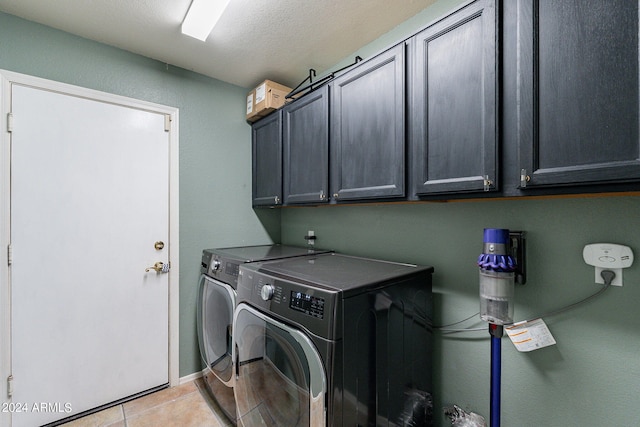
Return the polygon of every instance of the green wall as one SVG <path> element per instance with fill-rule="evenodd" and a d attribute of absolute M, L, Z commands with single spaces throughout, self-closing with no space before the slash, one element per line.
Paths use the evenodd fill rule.
<path fill-rule="evenodd" d="M 253 211 L 251 207 L 251 167 L 250 128 L 244 120 L 246 89 L 231 85 L 184 70 L 11 16 L 0 12 L 0 68 L 98 90 L 179 108 L 180 226 L 180 375 L 184 376 L 200 370 L 195 321 L 195 302 L 201 252 L 203 248 L 269 243 L 280 238 L 280 216 L 277 210 Z"/>
<path fill-rule="evenodd" d="M 609 242 L 627 245 L 640 255 L 640 197 L 585 197 L 564 198 L 354 205 L 282 209 L 282 243 L 303 245 L 307 230 L 315 230 L 317 246 L 352 254 L 434 266 L 434 324 L 443 325 L 467 318 L 479 310 L 477 257 L 482 251 L 483 228 L 506 228 L 527 231 L 527 284 L 516 289 L 515 317 L 519 320 L 528 319 L 580 300 L 601 289 L 594 281 L 594 268 L 583 263 L 582 248 L 588 243 Z M 569 426 L 640 426 L 640 317 L 637 313 L 640 300 L 640 265 L 637 261 L 632 267 L 624 270 L 624 286 L 609 289 L 602 296 L 571 311 L 544 319 L 557 341 L 557 345 L 528 353 L 518 353 L 507 337 L 503 338 L 502 394 L 502 425 L 512 427 Z M 482 415 L 489 421 L 490 341 L 487 331 L 452 334 L 435 333 L 435 410 L 441 426 L 451 425 L 442 415 L 442 406 L 454 403 Z M 407 37 L 457 6 L 461 1 L 442 0 L 342 61 L 335 68 L 350 63 L 357 53 L 366 58 Z M 486 324 L 475 317 L 459 326 L 486 328 Z"/>
<path fill-rule="evenodd" d="M 516 288 L 515 318 L 519 320 L 528 319 L 582 299 L 600 289 L 594 282 L 594 269 L 582 261 L 582 249 L 587 243 L 610 242 L 628 245 L 637 253 L 640 248 L 640 234 L 635 232 L 639 225 L 640 197 L 569 198 L 568 199 L 483 201 L 292 208 L 282 209 L 282 243 L 303 245 L 307 230 L 314 230 L 317 237 L 316 246 L 345 253 L 434 266 L 434 324 L 449 324 L 474 314 L 479 310 L 477 257 L 482 251 L 483 228 L 506 228 L 527 231 L 527 284 Z M 566 313 L 545 319 L 558 345 L 529 353 L 518 353 L 507 338 L 503 338 L 503 426 L 573 426 L 640 425 L 638 382 L 640 378 L 640 318 L 637 314 L 640 297 L 640 269 L 637 263 L 624 271 L 624 286 L 610 289 L 597 299 Z M 481 332 L 446 334 L 435 332 L 434 370 L 437 414 L 443 405 L 453 403 L 489 417 L 490 342 L 488 332 Z M 467 327 L 487 327 L 476 317 L 460 326 Z"/>

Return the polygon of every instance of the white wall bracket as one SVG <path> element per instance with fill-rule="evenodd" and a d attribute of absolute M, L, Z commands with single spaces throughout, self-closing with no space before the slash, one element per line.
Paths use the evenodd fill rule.
<path fill-rule="evenodd" d="M 615 277 L 610 285 L 622 286 L 623 282 L 623 276 L 622 272 L 623 268 L 630 267 L 633 263 L 633 253 L 629 247 L 621 245 L 609 243 L 597 243 L 586 245 L 583 250 L 583 258 L 586 263 L 595 267 L 595 283 L 604 284 L 604 280 L 600 273 L 606 269 L 615 273 Z"/>

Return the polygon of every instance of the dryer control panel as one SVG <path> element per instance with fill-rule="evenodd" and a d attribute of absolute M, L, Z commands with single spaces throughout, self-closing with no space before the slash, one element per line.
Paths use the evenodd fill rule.
<path fill-rule="evenodd" d="M 314 317 L 322 319 L 324 316 L 324 311 L 325 299 L 294 290 L 292 289 L 289 300 L 289 307 L 293 309 Z"/>
<path fill-rule="evenodd" d="M 260 271 L 259 265 L 251 264 L 242 264 L 240 268 L 240 272 L 237 289 L 238 295 L 238 303 L 245 302 L 268 314 L 276 315 L 286 322 L 300 325 L 311 332 L 321 337 L 335 339 L 336 329 L 336 322 L 334 314 L 339 300 L 339 292 L 308 285 L 304 283 L 289 280 Z"/>

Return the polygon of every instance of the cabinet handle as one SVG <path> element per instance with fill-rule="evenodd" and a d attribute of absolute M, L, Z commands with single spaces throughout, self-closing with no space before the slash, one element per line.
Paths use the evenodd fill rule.
<path fill-rule="evenodd" d="M 320 193 L 320 200 L 322 201 L 326 200 L 326 196 L 323 190 L 321 190 Z"/>
<path fill-rule="evenodd" d="M 526 188 L 528 181 L 529 183 L 531 179 L 530 177 L 527 173 L 527 170 L 525 169 L 521 169 L 520 183 L 520 187 L 522 188 Z"/>
<path fill-rule="evenodd" d="M 493 182 L 488 175 L 485 175 L 484 178 L 483 187 L 484 185 L 484 190 L 485 192 L 490 191 L 491 187 L 493 186 Z"/>
<path fill-rule="evenodd" d="M 276 205 L 280 203 L 280 200 L 278 196 L 275 196 L 274 201 Z"/>

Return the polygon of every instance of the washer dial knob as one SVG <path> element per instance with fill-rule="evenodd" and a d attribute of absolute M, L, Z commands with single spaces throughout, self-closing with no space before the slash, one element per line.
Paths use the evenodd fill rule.
<path fill-rule="evenodd" d="M 273 285 L 269 284 L 265 284 L 261 289 L 261 296 L 264 301 L 267 301 L 272 299 L 274 294 L 274 289 Z"/>
<path fill-rule="evenodd" d="M 219 270 L 221 265 L 220 261 L 218 259 L 214 259 L 211 266 L 211 271 L 214 272 Z"/>

